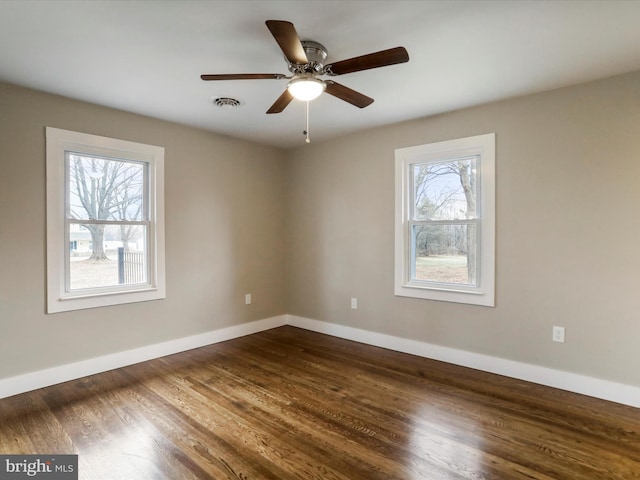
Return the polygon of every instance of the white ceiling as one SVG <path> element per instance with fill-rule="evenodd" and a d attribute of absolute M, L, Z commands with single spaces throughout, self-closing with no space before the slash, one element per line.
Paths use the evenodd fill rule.
<path fill-rule="evenodd" d="M 239 1 L 18 1 L 0 0 L 0 80 L 107 106 L 207 129 L 236 137 L 285 148 L 304 145 L 305 105 L 294 100 L 282 114 L 264 114 L 286 87 L 286 80 L 254 80 L 203 82 L 198 76 L 203 73 L 289 73 L 283 55 L 264 23 L 268 19 L 293 21 L 300 38 L 324 43 L 329 52 L 327 63 L 403 45 L 411 55 L 408 63 L 335 77 L 336 81 L 376 99 L 372 105 L 362 110 L 326 94 L 310 103 L 311 140 L 318 143 L 357 130 L 430 115 L 505 98 L 556 88 L 640 69 L 640 0 L 498 1 L 330 1 Z M 231 110 L 214 107 L 209 100 L 216 96 L 231 96 L 244 102 L 241 108 Z"/>

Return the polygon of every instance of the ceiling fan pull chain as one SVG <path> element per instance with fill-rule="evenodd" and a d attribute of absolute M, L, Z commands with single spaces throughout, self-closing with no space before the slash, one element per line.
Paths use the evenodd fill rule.
<path fill-rule="evenodd" d="M 307 99 L 306 104 L 306 129 L 304 133 L 305 133 L 306 137 L 305 141 L 306 143 L 310 143 L 309 132 L 309 102 Z"/>

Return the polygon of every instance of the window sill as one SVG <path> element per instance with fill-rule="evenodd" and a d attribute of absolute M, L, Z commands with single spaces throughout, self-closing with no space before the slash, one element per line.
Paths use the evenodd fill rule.
<path fill-rule="evenodd" d="M 396 288 L 395 295 L 397 296 L 448 302 L 452 302 L 491 307 L 495 307 L 494 297 L 492 292 L 487 292 L 479 289 L 469 290 L 464 290 L 457 288 L 443 288 L 412 285 L 413 284 L 405 284 Z"/>
<path fill-rule="evenodd" d="M 59 298 L 50 298 L 48 304 L 48 309 L 47 313 L 57 313 L 76 310 L 124 304 L 141 302 L 164 299 L 166 296 L 164 288 L 157 287 L 137 290 L 131 290 L 120 292 L 109 292 L 70 296 Z"/>

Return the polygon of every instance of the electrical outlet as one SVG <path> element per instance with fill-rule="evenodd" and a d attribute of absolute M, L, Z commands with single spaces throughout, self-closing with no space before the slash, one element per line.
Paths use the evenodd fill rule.
<path fill-rule="evenodd" d="M 357 298 L 351 298 L 351 309 L 357 309 L 358 307 L 358 305 Z"/>
<path fill-rule="evenodd" d="M 252 295 L 249 293 L 245 295 L 245 303 L 246 305 L 250 305 L 252 302 Z"/>
<path fill-rule="evenodd" d="M 565 328 L 560 326 L 555 326 L 554 325 L 553 330 L 552 338 L 554 342 L 565 343 Z"/>

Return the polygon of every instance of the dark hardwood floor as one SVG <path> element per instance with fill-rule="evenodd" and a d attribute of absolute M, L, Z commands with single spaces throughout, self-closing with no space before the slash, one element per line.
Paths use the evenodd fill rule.
<path fill-rule="evenodd" d="M 640 410 L 503 377 L 347 341 L 291 327 L 284 327 L 0 400 L 0 453 L 78 453 L 80 478 L 89 480 L 288 479 L 451 479 L 640 479 Z"/>

